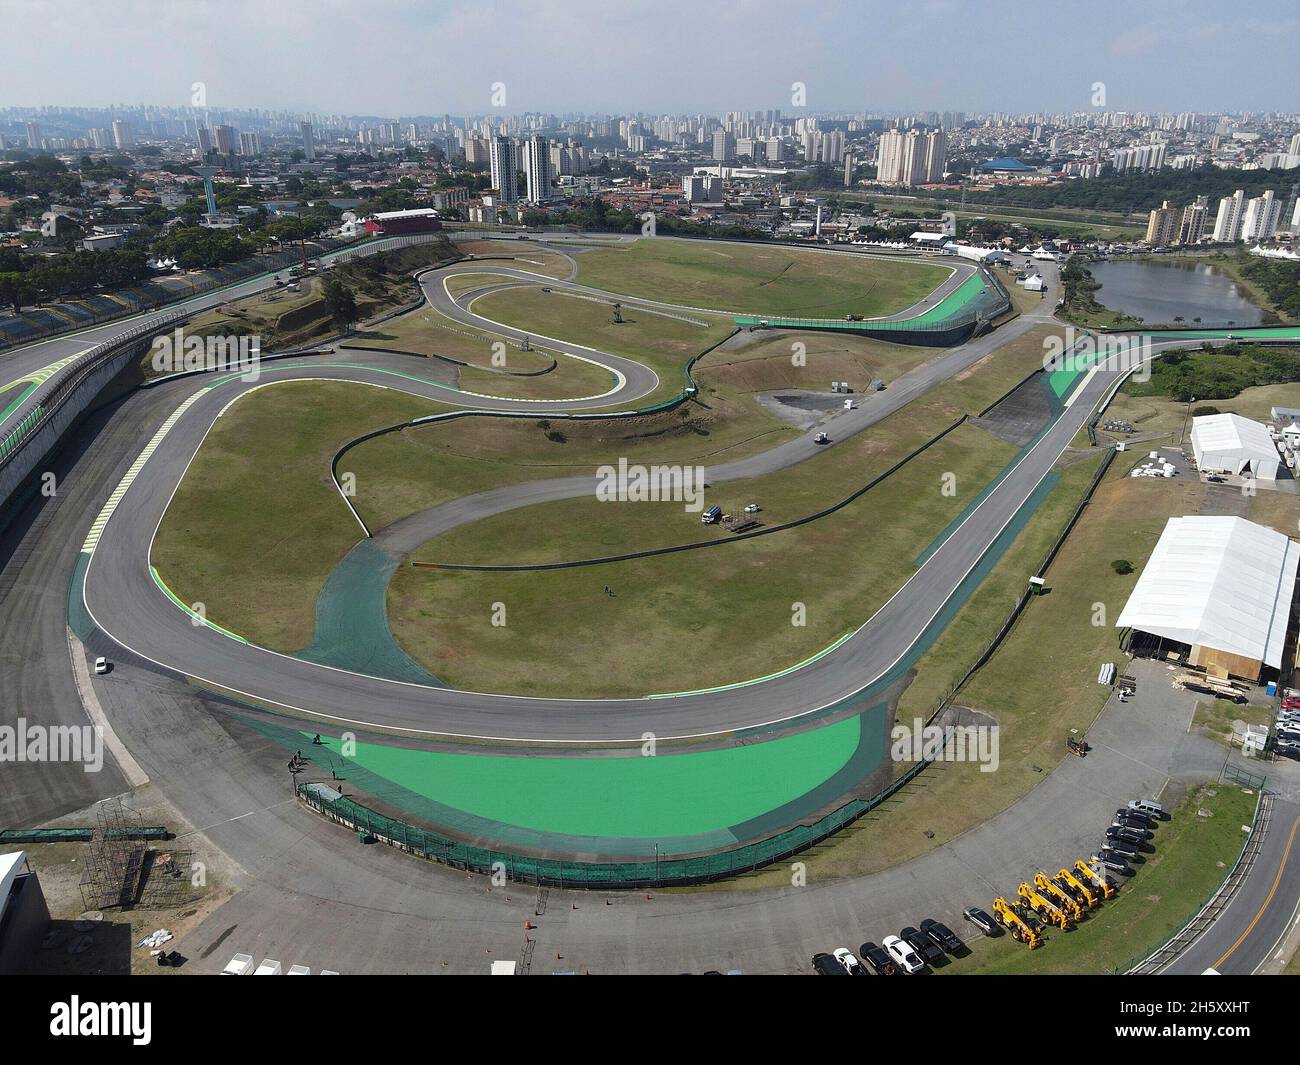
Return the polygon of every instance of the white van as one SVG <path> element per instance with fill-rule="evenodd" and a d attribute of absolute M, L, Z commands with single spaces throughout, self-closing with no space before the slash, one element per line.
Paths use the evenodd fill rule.
<path fill-rule="evenodd" d="M 1163 808 L 1161 804 L 1152 800 L 1140 799 L 1131 801 L 1127 804 L 1130 810 L 1145 814 L 1156 819 L 1160 819 L 1163 815 Z"/>
<path fill-rule="evenodd" d="M 220 975 L 248 975 L 252 973 L 254 968 L 254 959 L 249 954 L 237 953 L 232 958 Z"/>

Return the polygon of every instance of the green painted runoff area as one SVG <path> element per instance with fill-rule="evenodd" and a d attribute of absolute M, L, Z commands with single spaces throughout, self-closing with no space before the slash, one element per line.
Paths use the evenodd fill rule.
<path fill-rule="evenodd" d="M 815 321 L 822 328 L 862 332 L 906 330 L 939 324 L 957 316 L 976 303 L 986 294 L 984 280 L 979 273 L 975 273 L 943 299 L 917 316 L 898 320 L 871 320 L 856 322 L 832 320 L 821 320 L 766 316 L 737 316 L 734 320 L 737 325 L 753 327 L 763 322 L 770 326 L 792 326 Z"/>
<path fill-rule="evenodd" d="M 358 742 L 352 762 L 423 797 L 490 820 L 560 835 L 651 839 L 705 834 L 755 819 L 814 790 L 846 764 L 860 745 L 860 717 L 855 715 L 834 724 L 765 742 L 718 750 L 639 757 L 540 757 L 445 753 Z M 337 755 L 340 741 L 322 736 L 322 743 Z"/>

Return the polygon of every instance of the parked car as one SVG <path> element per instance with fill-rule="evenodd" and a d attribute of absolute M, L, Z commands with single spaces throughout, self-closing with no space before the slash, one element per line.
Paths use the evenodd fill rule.
<path fill-rule="evenodd" d="M 1104 847 L 1091 857 L 1091 862 L 1095 865 L 1099 865 L 1107 869 L 1124 876 L 1132 876 L 1135 872 L 1124 859 L 1109 849 Z"/>
<path fill-rule="evenodd" d="M 858 958 L 847 948 L 842 947 L 837 949 L 832 953 L 850 975 L 859 976 L 867 975 Z"/>
<path fill-rule="evenodd" d="M 1135 845 L 1120 840 L 1106 839 L 1102 854 L 1108 853 L 1118 857 L 1131 865 L 1138 864 L 1140 853 Z"/>
<path fill-rule="evenodd" d="M 94 671 L 96 675 L 103 675 L 108 673 L 111 667 L 105 657 L 101 656 L 95 659 L 94 666 Z"/>
<path fill-rule="evenodd" d="M 1154 822 L 1144 815 L 1121 810 L 1113 817 L 1114 822 L 1146 832 L 1154 827 Z"/>
<path fill-rule="evenodd" d="M 985 936 L 993 936 L 999 929 L 997 922 L 985 911 L 978 907 L 968 907 L 963 912 L 963 918 L 974 926 Z"/>
<path fill-rule="evenodd" d="M 812 959 L 812 965 L 814 972 L 818 975 L 849 975 L 848 971 L 840 961 L 832 955 L 822 952 L 814 955 Z"/>
<path fill-rule="evenodd" d="M 878 975 L 886 976 L 899 974 L 899 970 L 888 954 L 879 946 L 869 941 L 861 944 L 859 951 L 859 956 L 865 966 Z"/>
<path fill-rule="evenodd" d="M 1154 833 L 1145 825 L 1135 819 L 1116 817 L 1112 822 L 1110 828 L 1121 828 L 1137 836 L 1139 840 L 1145 840 L 1153 838 Z"/>
<path fill-rule="evenodd" d="M 923 959 L 912 946 L 897 936 L 887 936 L 882 941 L 882 946 L 894 963 L 906 974 L 915 974 L 924 970 L 926 965 Z"/>
<path fill-rule="evenodd" d="M 910 945 L 923 959 L 928 964 L 943 961 L 945 957 L 943 949 L 918 929 L 910 925 L 901 930 L 900 937 Z"/>
<path fill-rule="evenodd" d="M 1121 826 L 1112 825 L 1108 827 L 1105 834 L 1108 839 L 1117 839 L 1125 841 L 1134 845 L 1138 845 L 1146 842 L 1146 836 L 1135 831 Z"/>
<path fill-rule="evenodd" d="M 921 931 L 925 934 L 938 946 L 948 954 L 955 955 L 965 950 L 965 944 L 953 931 L 944 924 L 933 919 L 923 919 L 920 924 Z"/>
<path fill-rule="evenodd" d="M 1130 811 L 1158 819 L 1163 818 L 1164 814 L 1163 805 L 1153 800 L 1143 799 L 1129 801 L 1128 806 Z"/>

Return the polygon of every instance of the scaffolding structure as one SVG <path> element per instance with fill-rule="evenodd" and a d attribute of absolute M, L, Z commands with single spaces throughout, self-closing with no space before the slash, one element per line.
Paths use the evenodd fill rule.
<path fill-rule="evenodd" d="M 139 816 L 125 808 L 120 799 L 112 798 L 97 804 L 95 834 L 88 844 L 80 884 L 85 910 L 101 910 L 111 908 L 129 909 L 136 904 L 141 889 L 147 850 L 141 839 L 142 827 Z"/>

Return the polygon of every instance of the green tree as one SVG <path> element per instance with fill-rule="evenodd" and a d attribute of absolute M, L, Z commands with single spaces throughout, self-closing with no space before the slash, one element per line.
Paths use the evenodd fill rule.
<path fill-rule="evenodd" d="M 334 278 L 328 278 L 323 282 L 322 294 L 335 325 L 340 329 L 349 330 L 358 318 L 358 310 L 355 299 L 351 290 Z"/>

